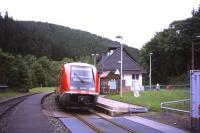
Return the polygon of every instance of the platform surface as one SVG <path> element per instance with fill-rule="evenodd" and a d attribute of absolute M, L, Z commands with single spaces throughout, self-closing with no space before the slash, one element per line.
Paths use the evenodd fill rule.
<path fill-rule="evenodd" d="M 104 98 L 100 96 L 99 95 L 97 102 L 97 106 L 98 106 L 102 107 L 107 108 L 114 111 L 123 113 L 136 112 L 146 112 L 149 110 L 145 107 L 139 106 L 131 104 L 121 102 L 105 98 Z"/>
<path fill-rule="evenodd" d="M 46 117 L 43 115 L 41 107 L 41 101 L 42 97 L 46 94 L 37 94 L 26 98 L 25 100 L 18 105 L 17 105 L 16 109 L 11 116 L 11 117 L 5 132 L 8 133 L 50 133 L 54 132 L 50 129 L 50 126 Z"/>
<path fill-rule="evenodd" d="M 137 116 L 126 116 L 123 118 L 130 120 L 134 122 L 139 123 L 146 126 L 159 130 L 162 132 L 167 133 L 188 133 L 190 132 L 180 129 L 179 129 L 175 127 L 170 126 L 159 122 L 154 121 L 144 118 Z"/>

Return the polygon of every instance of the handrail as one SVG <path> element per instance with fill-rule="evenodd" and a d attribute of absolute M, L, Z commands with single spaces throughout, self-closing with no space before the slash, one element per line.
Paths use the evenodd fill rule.
<path fill-rule="evenodd" d="M 190 101 L 190 99 L 185 99 L 183 100 L 179 100 L 166 102 L 162 102 L 160 105 L 161 109 L 170 110 L 180 112 L 186 113 L 190 113 L 190 111 L 178 109 L 165 106 L 165 105 L 169 105 L 170 104 L 183 102 Z"/>

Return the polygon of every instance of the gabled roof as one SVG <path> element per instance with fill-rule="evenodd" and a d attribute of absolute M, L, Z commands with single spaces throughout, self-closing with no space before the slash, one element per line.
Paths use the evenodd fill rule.
<path fill-rule="evenodd" d="M 102 55 L 98 64 L 99 71 L 102 71 L 103 68 L 103 71 L 115 71 L 117 69 L 121 70 L 120 69 L 120 64 L 119 62 L 121 57 L 120 56 L 121 51 L 120 48 L 117 48 L 111 55 L 107 55 L 107 53 L 106 53 Z M 124 49 L 123 51 L 123 71 L 141 71 L 142 73 L 143 69 L 140 66 L 133 58 L 129 56 L 127 52 Z"/>
<path fill-rule="evenodd" d="M 107 71 L 103 72 L 100 76 L 100 78 L 104 78 L 107 77 L 110 72 L 111 71 Z"/>

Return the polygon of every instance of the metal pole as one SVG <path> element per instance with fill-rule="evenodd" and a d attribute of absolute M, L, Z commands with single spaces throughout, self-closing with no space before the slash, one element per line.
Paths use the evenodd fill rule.
<path fill-rule="evenodd" d="M 151 57 L 152 53 L 149 54 L 150 58 L 150 66 L 149 79 L 149 88 L 151 91 Z"/>
<path fill-rule="evenodd" d="M 94 61 L 94 65 L 96 68 L 96 56 L 95 54 Z"/>
<path fill-rule="evenodd" d="M 94 59 L 94 55 L 96 54 L 91 54 L 93 61 L 94 66 L 95 64 Z"/>
<path fill-rule="evenodd" d="M 120 72 L 121 70 L 120 75 L 120 98 L 122 98 L 122 92 L 123 94 L 122 90 L 123 92 L 122 88 L 123 90 L 122 86 L 122 82 L 123 68 L 123 58 L 122 53 L 123 55 L 123 48 L 122 43 L 120 40 L 121 50 L 121 55 L 120 53 L 121 57 L 120 61 L 121 59 L 120 64 L 121 62 L 120 69 L 121 69 Z M 119 35 L 115 37 L 118 39 L 121 39 L 122 41 L 123 37 Z"/>
<path fill-rule="evenodd" d="M 91 54 L 93 59 L 94 59 L 94 65 L 96 68 L 96 57 L 100 55 L 98 54 Z"/>
<path fill-rule="evenodd" d="M 123 55 L 122 57 L 123 52 L 123 48 L 122 43 L 120 43 L 121 45 L 121 71 L 120 84 L 120 96 L 122 99 L 122 74 L 123 70 L 122 72 L 123 66 Z"/>
<path fill-rule="evenodd" d="M 192 70 L 194 70 L 194 45 L 192 40 Z"/>

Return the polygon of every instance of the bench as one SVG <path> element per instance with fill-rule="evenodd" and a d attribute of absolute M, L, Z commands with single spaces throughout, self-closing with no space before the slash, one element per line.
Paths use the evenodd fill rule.
<path fill-rule="evenodd" d="M 5 89 L 9 87 L 6 85 L 0 85 L 0 91 L 4 91 L 7 90 Z"/>

